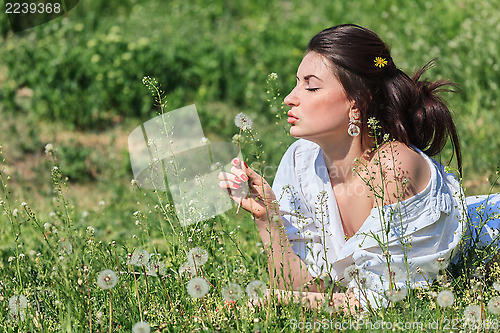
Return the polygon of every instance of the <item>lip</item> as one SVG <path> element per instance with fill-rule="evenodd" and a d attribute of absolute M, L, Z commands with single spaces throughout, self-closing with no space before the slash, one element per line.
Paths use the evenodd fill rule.
<path fill-rule="evenodd" d="M 298 120 L 298 118 L 290 111 L 289 110 L 287 114 L 289 118 L 287 119 L 288 123 L 292 124 Z"/>

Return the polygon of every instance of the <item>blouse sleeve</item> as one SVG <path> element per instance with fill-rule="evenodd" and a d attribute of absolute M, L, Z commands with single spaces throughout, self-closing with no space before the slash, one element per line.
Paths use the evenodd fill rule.
<path fill-rule="evenodd" d="M 323 249 L 320 234 L 314 220 L 314 209 L 308 201 L 304 192 L 308 193 L 307 185 L 303 180 L 306 174 L 307 164 L 315 153 L 310 148 L 310 144 L 302 140 L 296 140 L 289 148 L 284 155 L 278 168 L 272 187 L 279 204 L 282 221 L 289 241 L 295 253 L 303 260 L 312 276 L 319 276 L 322 267 L 318 267 L 318 258 L 321 254 Z"/>

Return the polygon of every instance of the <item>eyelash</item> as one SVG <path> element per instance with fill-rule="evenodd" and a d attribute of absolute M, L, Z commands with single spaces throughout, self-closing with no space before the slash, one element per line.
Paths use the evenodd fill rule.
<path fill-rule="evenodd" d="M 313 92 L 315 92 L 320 89 L 318 88 L 306 88 L 306 90 Z"/>

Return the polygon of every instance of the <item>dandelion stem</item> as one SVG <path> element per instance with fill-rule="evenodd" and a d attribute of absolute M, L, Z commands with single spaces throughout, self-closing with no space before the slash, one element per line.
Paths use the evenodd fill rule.
<path fill-rule="evenodd" d="M 110 333 L 114 330 L 112 330 L 113 316 L 113 311 L 112 302 L 111 289 L 108 289 L 109 293 L 109 299 L 110 313 L 109 330 Z"/>

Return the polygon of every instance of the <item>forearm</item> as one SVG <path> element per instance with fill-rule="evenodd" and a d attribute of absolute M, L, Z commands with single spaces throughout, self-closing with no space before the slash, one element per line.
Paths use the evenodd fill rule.
<path fill-rule="evenodd" d="M 256 224 L 259 230 L 260 236 L 265 247 L 268 257 L 268 266 L 271 284 L 274 288 L 290 290 L 301 290 L 304 285 L 314 279 L 308 271 L 306 264 L 299 258 L 293 250 L 289 240 L 288 239 L 279 215 L 274 215 L 275 219 L 266 217 L 260 218 L 256 218 Z M 308 289 L 312 291 L 318 291 L 314 283 Z"/>

